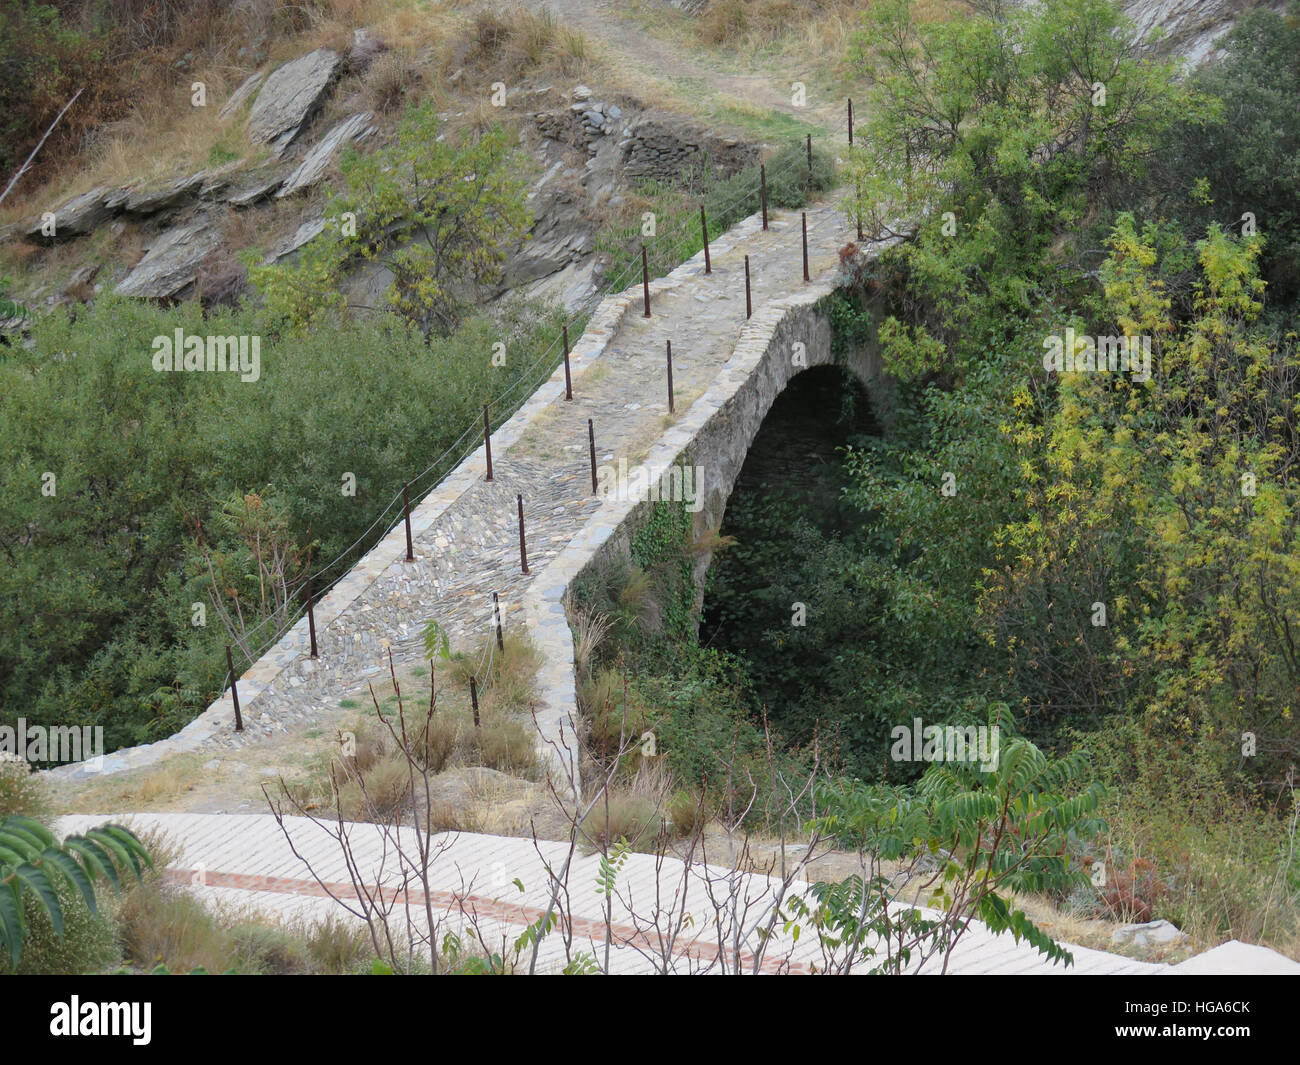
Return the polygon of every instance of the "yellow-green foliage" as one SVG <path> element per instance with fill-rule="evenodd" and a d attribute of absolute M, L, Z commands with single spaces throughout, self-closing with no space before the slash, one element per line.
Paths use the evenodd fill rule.
<path fill-rule="evenodd" d="M 350 149 L 340 162 L 345 188 L 327 202 L 325 231 L 301 250 L 292 264 L 249 267 L 249 281 L 265 298 L 269 312 L 301 327 L 344 301 L 334 284 L 346 262 L 357 257 L 379 262 L 393 273 L 392 306 L 427 333 L 450 334 L 467 309 L 466 288 L 495 282 L 508 250 L 527 232 L 529 216 L 524 204 L 523 165 L 513 151 L 512 138 L 499 126 L 459 142 L 439 135 L 434 101 L 426 100 L 409 108 L 398 124 L 394 142 L 368 155 Z"/>
<path fill-rule="evenodd" d="M 1161 274 L 1160 236 L 1154 226 L 1141 229 L 1125 214 L 1115 226 L 1102 276 L 1108 313 L 1124 334 L 1151 338 L 1152 379 L 1136 381 L 1131 373 L 1061 373 L 1056 409 L 1047 420 L 1026 388 L 1013 398 L 1016 420 L 1005 428 L 1020 443 L 1028 516 L 999 533 L 1000 549 L 1017 564 L 991 576 L 983 609 L 992 616 L 1032 597 L 1046 577 L 1059 586 L 1095 590 L 1107 608 L 1104 643 L 1084 665 L 1103 691 L 1140 671 L 1153 680 L 1146 713 L 1175 732 L 1194 737 L 1219 730 L 1221 765 L 1236 762 L 1241 734 L 1296 736 L 1295 695 L 1300 668 L 1282 634 L 1300 609 L 1300 528 L 1293 518 L 1299 501 L 1291 472 L 1296 446 L 1277 429 L 1292 415 L 1280 402 L 1300 368 L 1294 337 L 1279 338 L 1257 322 L 1263 285 L 1256 273 L 1259 238 L 1236 238 L 1214 226 L 1194 250 L 1198 271 L 1192 321 L 1176 322 Z M 1015 654 L 1041 659 L 1056 632 L 1022 633 Z M 1276 777 L 1286 768 L 1262 750 L 1251 761 L 1258 775 Z M 1092 595 L 1076 613 L 1087 622 Z"/>

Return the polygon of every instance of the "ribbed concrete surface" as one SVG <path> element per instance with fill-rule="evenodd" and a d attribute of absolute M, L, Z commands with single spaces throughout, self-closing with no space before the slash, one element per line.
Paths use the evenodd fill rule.
<path fill-rule="evenodd" d="M 415 931 L 426 930 L 424 887 L 418 876 L 415 832 L 352 822 L 342 826 L 352 845 L 352 873 L 337 839 L 305 817 L 284 819 L 292 845 L 271 815 L 135 814 L 67 816 L 59 824 L 66 834 L 114 819 L 141 831 L 161 828 L 183 848 L 170 874 L 204 898 L 292 918 L 361 913 L 358 894 L 380 894 L 396 915 L 406 903 Z M 764 951 L 758 934 L 782 885 L 776 878 L 736 872 L 715 864 L 686 867 L 682 861 L 633 853 L 622 868 L 612 902 L 610 970 L 616 973 L 717 973 L 734 971 L 805 972 L 821 963 L 821 950 L 807 929 L 797 944 L 777 926 Z M 477 935 L 498 952 L 546 912 L 552 891 L 548 868 L 559 874 L 569 853 L 567 844 L 461 833 L 432 837 L 427 897 L 444 934 Z M 947 971 L 956 974 L 1134 974 L 1168 972 L 1170 966 L 1141 962 L 1085 948 L 1070 947 L 1075 963 L 1069 968 L 1049 962 L 1028 945 L 972 925 L 953 954 Z M 597 884 L 600 857 L 575 855 L 566 878 L 573 920 L 571 951 L 604 956 L 607 924 Z M 566 950 L 559 928 L 543 941 L 538 970 L 553 971 L 565 965 Z M 923 971 L 939 970 L 933 960 Z"/>

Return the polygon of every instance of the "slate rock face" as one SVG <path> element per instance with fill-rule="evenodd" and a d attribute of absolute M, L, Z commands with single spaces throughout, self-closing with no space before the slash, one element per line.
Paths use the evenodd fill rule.
<path fill-rule="evenodd" d="M 1133 21 L 1139 33 L 1144 37 L 1156 28 L 1162 31 L 1162 39 L 1155 44 L 1156 53 L 1186 57 L 1194 66 L 1223 55 L 1222 38 L 1249 7 L 1267 7 L 1281 14 L 1286 10 L 1286 0 L 1121 0 L 1122 12 Z"/>
<path fill-rule="evenodd" d="M 321 103 L 341 67 L 342 57 L 332 50 L 321 48 L 279 67 L 266 79 L 250 111 L 248 122 L 248 134 L 252 140 L 270 144 L 274 153 L 280 157 L 294 139 L 303 125 Z"/>
<path fill-rule="evenodd" d="M 254 73 L 247 78 L 235 91 L 220 110 L 218 117 L 223 120 L 228 118 L 240 108 L 263 81 L 265 76 L 260 73 Z"/>
<path fill-rule="evenodd" d="M 323 232 L 326 224 L 324 216 L 318 216 L 302 222 L 293 234 L 283 240 L 266 256 L 264 261 L 269 264 L 277 261 L 293 253 Z"/>
<path fill-rule="evenodd" d="M 374 132 L 375 128 L 371 123 L 371 112 L 363 112 L 349 117 L 335 126 L 311 148 L 298 167 L 285 181 L 277 196 L 281 198 L 310 187 L 321 181 L 329 164 L 339 149 L 348 142 L 359 140 Z"/>
<path fill-rule="evenodd" d="M 283 173 L 263 172 L 246 177 L 242 182 L 227 190 L 223 198 L 230 205 L 237 208 L 247 207 L 269 196 L 279 188 L 283 180 Z"/>
<path fill-rule="evenodd" d="M 205 218 L 169 230 L 159 236 L 142 259 L 116 288 L 117 294 L 145 298 L 168 299 L 180 293 L 196 280 L 202 261 L 221 245 L 221 236 L 217 227 Z"/>
<path fill-rule="evenodd" d="M 209 176 L 205 170 L 195 174 L 175 180 L 159 186 L 122 190 L 125 194 L 121 207 L 126 213 L 141 216 L 148 216 L 167 210 L 180 208 L 197 201 L 200 191 Z"/>
<path fill-rule="evenodd" d="M 35 242 L 47 244 L 68 240 L 89 233 L 110 217 L 113 212 L 107 201 L 113 191 L 105 186 L 100 186 L 71 199 L 54 209 L 54 231 L 51 236 L 43 232 L 44 222 L 40 219 L 29 225 L 24 234 L 26 238 Z"/>

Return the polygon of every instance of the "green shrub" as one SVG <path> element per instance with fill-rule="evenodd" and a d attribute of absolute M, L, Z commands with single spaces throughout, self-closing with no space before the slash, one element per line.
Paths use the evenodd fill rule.
<path fill-rule="evenodd" d="M 281 926 L 257 922 L 235 924 L 230 931 L 231 944 L 239 959 L 239 971 L 246 973 L 272 975 L 299 975 L 309 973 L 314 962 L 308 942 Z"/>
<path fill-rule="evenodd" d="M 198 969 L 211 973 L 222 973 L 239 969 L 240 956 L 229 930 L 199 899 L 179 886 L 154 879 L 135 887 L 125 895 L 117 910 L 119 943 L 128 963 L 148 972 L 160 964 L 175 973 L 188 973 Z"/>
<path fill-rule="evenodd" d="M 48 791 L 41 777 L 32 772 L 26 760 L 19 756 L 5 752 L 0 754 L 0 821 L 13 814 L 20 814 L 40 820 L 49 810 Z"/>
<path fill-rule="evenodd" d="M 581 838 L 586 844 L 594 849 L 613 846 L 620 840 L 625 840 L 634 849 L 643 850 L 654 844 L 661 833 L 663 818 L 654 797 L 611 790 L 605 799 L 594 806 L 580 826 Z"/>
<path fill-rule="evenodd" d="M 26 896 L 23 912 L 27 933 L 20 962 L 14 968 L 7 952 L 0 953 L 0 975 L 53 975 L 102 973 L 116 966 L 119 956 L 115 940 L 115 927 L 108 915 L 92 913 L 78 893 L 66 887 L 57 890 L 62 917 L 62 936 L 56 931 L 49 915 L 33 896 Z"/>
<path fill-rule="evenodd" d="M 305 941 L 307 951 L 315 971 L 329 975 L 340 975 L 354 972 L 369 950 L 371 945 L 364 926 L 331 914 L 313 924 L 300 934 Z"/>
<path fill-rule="evenodd" d="M 533 772 L 537 765 L 536 736 L 534 728 L 515 721 L 502 721 L 482 728 L 479 737 L 480 761 L 487 767 L 517 776 L 526 776 Z"/>

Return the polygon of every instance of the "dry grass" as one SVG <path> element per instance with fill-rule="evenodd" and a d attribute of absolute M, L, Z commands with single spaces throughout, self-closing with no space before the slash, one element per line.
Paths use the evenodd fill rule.
<path fill-rule="evenodd" d="M 50 162 L 56 164 L 26 177 L 0 210 L 0 223 L 29 216 L 37 206 L 57 203 L 101 185 L 165 179 L 194 171 L 234 157 L 255 163 L 267 157 L 266 149 L 248 144 L 243 135 L 243 111 L 224 121 L 218 115 L 229 94 L 252 72 L 269 69 L 322 46 L 346 51 L 356 29 L 367 28 L 389 43 L 408 48 L 400 54 L 411 56 L 415 47 L 427 47 L 438 40 L 446 21 L 440 4 L 395 8 L 386 0 L 318 0 L 287 6 L 272 0 L 259 0 L 237 5 L 196 0 L 151 5 L 166 14 L 147 35 L 134 26 L 124 30 L 134 43 L 121 61 L 104 71 L 130 90 L 89 131 L 76 155 Z M 255 65 L 248 61 L 257 51 L 245 47 L 250 40 L 264 41 L 266 61 Z M 206 88 L 206 106 L 192 106 L 191 83 L 202 82 Z"/>
<path fill-rule="evenodd" d="M 581 79 L 591 74 L 595 65 L 594 51 L 584 34 L 569 26 L 561 24 L 549 10 L 534 11 L 520 4 L 476 12 L 462 25 L 457 42 L 448 53 L 447 70 L 464 70 L 474 81 L 484 83 L 500 80 L 511 86 L 530 76 L 549 74 Z"/>
<path fill-rule="evenodd" d="M 485 766 L 516 776 L 528 776 L 535 772 L 538 760 L 533 730 L 517 721 L 500 721 L 479 730 L 476 737 L 479 761 Z"/>
<path fill-rule="evenodd" d="M 313 923 L 301 921 L 292 926 L 294 932 L 305 941 L 308 953 L 320 973 L 327 975 L 341 975 L 354 972 L 363 958 L 367 956 L 370 944 L 364 927 L 358 923 L 330 914 L 320 921 Z"/>
<path fill-rule="evenodd" d="M 425 76 L 413 53 L 405 49 L 385 51 L 376 57 L 365 72 L 362 79 L 370 108 L 376 112 L 389 114 L 398 112 L 413 98 L 419 94 L 425 83 Z"/>
<path fill-rule="evenodd" d="M 356 772 L 340 784 L 338 799 L 345 820 L 380 822 L 390 820 L 408 806 L 411 797 L 410 768 L 405 757 L 393 752 L 378 760 L 365 771 Z"/>
<path fill-rule="evenodd" d="M 870 5 L 854 0 L 714 0 L 693 25 L 699 43 L 748 56 L 761 52 L 801 58 L 816 57 L 810 65 L 835 64 L 845 55 L 850 35 L 859 27 Z M 942 21 L 951 18 L 962 6 L 954 0 L 917 0 L 912 7 L 919 22 Z"/>
<path fill-rule="evenodd" d="M 80 781 L 60 782 L 56 789 L 58 810 L 65 813 L 98 812 L 119 810 L 144 811 L 168 808 L 181 796 L 196 789 L 206 775 L 199 755 L 178 755 L 155 767 Z"/>
<path fill-rule="evenodd" d="M 187 973 L 200 968 L 217 974 L 230 968 L 234 951 L 229 932 L 222 922 L 194 896 L 165 879 L 166 870 L 176 865 L 182 854 L 180 845 L 158 829 L 140 834 L 155 866 L 140 882 L 133 883 L 113 905 L 113 915 L 118 927 L 118 938 L 127 962 L 148 970 L 162 964 L 172 972 Z"/>
<path fill-rule="evenodd" d="M 10 815 L 19 815 L 36 818 L 46 815 L 50 808 L 49 788 L 45 777 L 32 772 L 30 767 L 23 759 L 6 756 L 0 758 L 0 822 Z"/>
<path fill-rule="evenodd" d="M 634 850 L 643 850 L 654 844 L 661 833 L 661 819 L 655 801 L 649 797 L 611 789 L 603 802 L 597 804 L 579 827 L 581 841 L 587 849 L 598 850 L 611 846 L 624 839 Z"/>
<path fill-rule="evenodd" d="M 690 797 L 684 792 L 675 793 L 673 777 L 661 758 L 642 759 L 636 773 L 628 783 L 611 786 L 602 802 L 597 803 L 580 826 L 580 842 L 593 849 L 611 846 L 624 838 L 634 851 L 653 852 L 663 847 L 674 833 L 684 833 L 698 824 L 684 809 Z M 677 821 L 676 813 L 682 814 L 682 822 Z"/>
<path fill-rule="evenodd" d="M 160 829 L 150 829 L 139 834 L 155 865 L 141 880 L 132 882 L 120 896 L 113 896 L 108 904 L 126 963 L 148 971 L 159 965 L 176 974 L 196 971 L 293 974 L 302 973 L 344 974 L 355 971 L 370 947 L 361 924 L 331 915 L 315 923 L 304 918 L 285 925 L 251 910 L 204 904 L 166 871 L 170 868 L 184 875 L 190 871 L 178 866 L 183 849 Z"/>
<path fill-rule="evenodd" d="M 613 620 L 605 615 L 598 612 L 589 613 L 575 609 L 572 623 L 575 668 L 578 676 L 583 677 L 587 675 L 594 656 L 613 625 Z"/>
<path fill-rule="evenodd" d="M 494 634 L 487 636 L 470 652 L 455 655 L 448 673 L 453 684 L 459 684 L 463 690 L 468 689 L 471 675 L 477 678 L 480 708 L 483 714 L 526 711 L 533 694 L 536 673 L 541 661 L 537 651 L 526 637 L 517 632 L 506 632 L 499 649 Z"/>
<path fill-rule="evenodd" d="M 426 768 L 433 776 L 464 767 L 484 766 L 522 779 L 533 779 L 540 771 L 535 732 L 526 715 L 532 699 L 539 656 L 525 636 L 506 632 L 503 651 L 492 634 L 470 653 L 458 653 L 433 674 L 423 667 L 370 689 L 363 698 L 372 705 L 341 730 L 345 748 L 331 745 L 319 753 L 302 779 L 287 783 L 291 794 L 306 810 L 333 810 L 336 787 L 345 819 L 384 822 L 423 798 L 421 784 L 413 797 L 410 790 L 410 767 L 403 751 L 397 714 L 400 700 L 404 710 L 409 750 L 419 776 Z M 430 815 L 448 829 L 469 827 L 475 821 L 465 809 L 445 809 L 436 801 Z M 479 695 L 479 723 L 475 728 L 467 682 L 475 676 Z M 431 684 L 436 685 L 435 709 L 430 717 Z M 398 739 L 388 730 L 389 723 L 397 730 Z M 363 697 L 344 702 L 360 705 Z M 373 711 L 377 704 L 383 721 Z"/>

